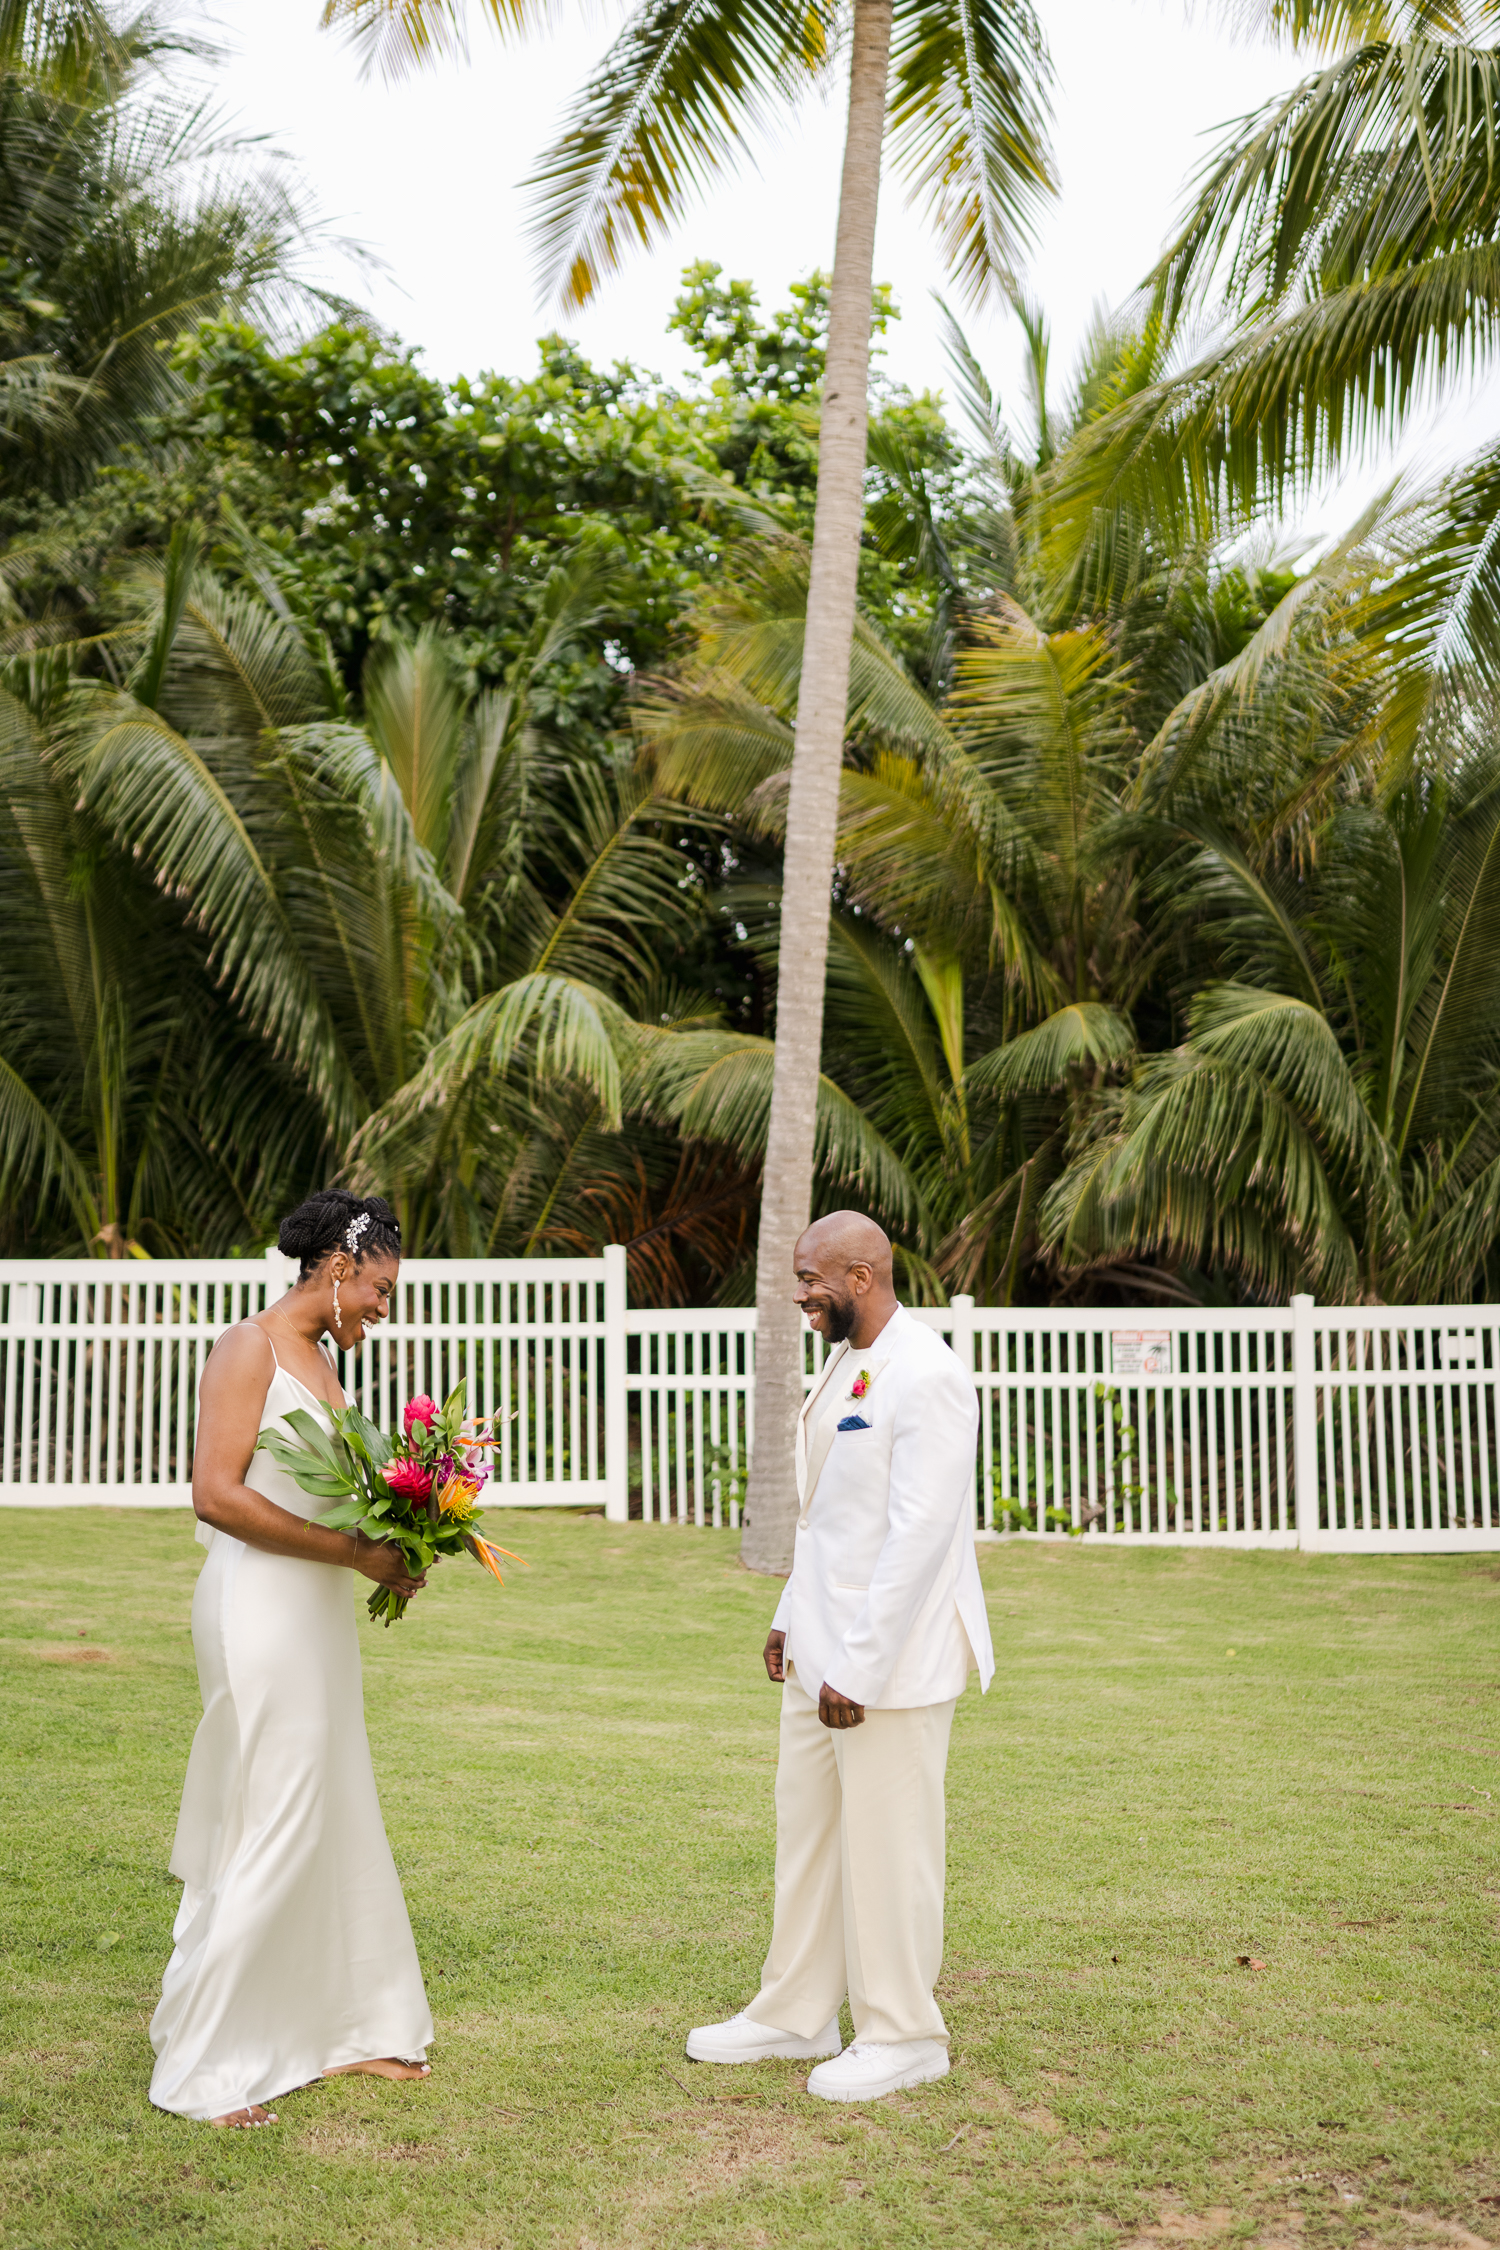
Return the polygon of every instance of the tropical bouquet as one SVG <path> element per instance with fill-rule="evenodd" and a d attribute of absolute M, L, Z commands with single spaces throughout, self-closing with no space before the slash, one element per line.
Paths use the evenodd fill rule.
<path fill-rule="evenodd" d="M 465 1421 L 466 1383 L 460 1381 L 441 1408 L 426 1394 L 413 1397 L 403 1409 L 401 1434 L 384 1434 L 355 1406 L 331 1410 L 332 1431 L 305 1409 L 294 1409 L 280 1419 L 295 1435 L 276 1425 L 262 1430 L 258 1444 L 309 1494 L 341 1503 L 315 1519 L 325 1528 L 350 1529 L 400 1545 L 412 1575 L 421 1576 L 438 1557 L 467 1551 L 503 1585 L 497 1558 L 522 1559 L 480 1537 L 477 1499 L 490 1473 L 483 1457 L 493 1449 L 493 1416 Z M 380 1586 L 369 1597 L 369 1615 L 390 1625 L 404 1615 L 408 1598 Z"/>

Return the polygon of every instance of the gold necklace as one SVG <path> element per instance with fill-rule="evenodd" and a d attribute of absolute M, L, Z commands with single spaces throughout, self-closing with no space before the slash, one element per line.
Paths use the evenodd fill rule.
<path fill-rule="evenodd" d="M 301 1341 L 308 1341 L 289 1319 L 278 1307 L 270 1307 L 271 1316 L 280 1318 L 289 1331 Z M 333 1410 L 333 1403 L 327 1396 L 326 1391 L 321 1390 L 314 1394 L 322 1398 L 324 1404 Z M 326 1364 L 325 1355 L 313 1345 L 317 1357 Z"/>

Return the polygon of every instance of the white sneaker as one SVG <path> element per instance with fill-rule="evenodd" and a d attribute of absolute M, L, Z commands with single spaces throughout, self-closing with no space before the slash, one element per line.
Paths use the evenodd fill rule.
<path fill-rule="evenodd" d="M 686 2055 L 695 2061 L 728 2064 L 746 2063 L 774 2057 L 801 2059 L 838 2056 L 842 2048 L 837 2016 L 814 2038 L 804 2038 L 752 2020 L 742 2011 L 724 2023 L 695 2028 L 686 2041 Z"/>
<path fill-rule="evenodd" d="M 807 2091 L 824 2099 L 851 2102 L 877 2098 L 900 2089 L 939 2079 L 950 2071 L 947 2047 L 933 2040 L 896 2043 L 856 2041 L 835 2060 L 822 2063 L 808 2076 Z"/>

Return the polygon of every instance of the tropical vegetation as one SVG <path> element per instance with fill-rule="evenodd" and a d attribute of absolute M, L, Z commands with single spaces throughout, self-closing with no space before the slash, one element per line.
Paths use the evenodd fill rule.
<path fill-rule="evenodd" d="M 813 276 L 773 315 L 711 264 L 688 268 L 675 321 L 702 373 L 675 387 L 544 338 L 536 372 L 441 384 L 400 344 L 304 285 L 309 228 L 287 183 L 256 178 L 229 144 L 211 190 L 152 155 L 177 61 L 152 21 L 63 6 L 6 10 L 0 76 L 8 257 L 0 630 L 0 1237 L 9 1255 L 256 1251 L 289 1200 L 332 1174 L 381 1183 L 424 1253 L 538 1255 L 626 1241 L 639 1300 L 750 1298 L 773 1088 L 787 845 L 816 510 L 831 287 Z M 1028 392 L 1001 402 L 953 322 L 948 402 L 873 379 L 816 1105 L 816 1198 L 875 1208 L 898 1240 L 906 1290 L 987 1299 L 1488 1298 L 1500 1279 L 1500 755 L 1496 748 L 1496 461 L 1487 453 L 1421 492 L 1390 491 L 1335 544 L 1300 548 L 1281 526 L 1360 423 L 1387 434 L 1439 369 L 1489 349 L 1481 276 L 1493 237 L 1473 117 L 1490 62 L 1426 20 L 1375 26 L 1225 146 L 1159 272 L 1056 384 L 1044 311 L 1010 281 Z M 48 169 L 110 218 L 85 229 Z M 150 316 L 150 360 L 112 348 Z"/>

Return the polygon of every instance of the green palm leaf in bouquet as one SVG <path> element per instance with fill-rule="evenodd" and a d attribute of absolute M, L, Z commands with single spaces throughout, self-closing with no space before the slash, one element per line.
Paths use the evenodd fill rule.
<path fill-rule="evenodd" d="M 521 1559 L 481 1537 L 476 1499 L 490 1473 L 482 1457 L 492 1449 L 494 1416 L 465 1420 L 466 1382 L 458 1383 L 440 1409 L 424 1394 L 406 1404 L 401 1433 L 385 1434 L 356 1406 L 330 1409 L 331 1430 L 305 1409 L 294 1409 L 260 1433 L 258 1445 L 311 1496 L 336 1503 L 315 1518 L 321 1526 L 399 1545 L 412 1576 L 422 1576 L 439 1557 L 466 1551 L 503 1584 L 497 1558 Z M 378 1586 L 367 1603 L 371 1618 L 383 1617 L 387 1626 L 404 1615 L 408 1598 Z"/>

